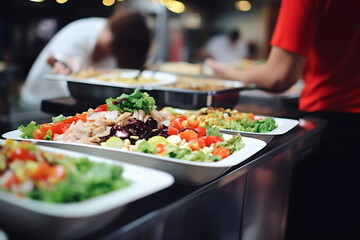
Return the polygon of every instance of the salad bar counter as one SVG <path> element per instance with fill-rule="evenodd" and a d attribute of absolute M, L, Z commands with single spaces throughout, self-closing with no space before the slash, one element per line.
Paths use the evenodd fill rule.
<path fill-rule="evenodd" d="M 112 204 L 121 206 L 121 211 L 102 206 L 107 209 L 107 213 L 113 212 L 111 219 L 102 222 L 102 217 L 86 215 L 86 208 L 81 209 L 88 218 L 85 222 L 79 217 L 67 225 L 67 219 L 64 214 L 47 216 L 39 212 L 36 221 L 57 220 L 53 225 L 43 225 L 49 230 L 45 230 L 37 224 L 32 224 L 33 228 L 22 231 L 24 223 L 16 227 L 16 218 L 22 218 L 25 213 L 13 206 L 14 212 L 8 209 L 9 219 L 14 224 L 5 224 L 2 213 L 0 225 L 10 239 L 22 239 L 31 234 L 39 239 L 135 239 L 275 239 L 284 239 L 286 227 L 291 178 L 294 166 L 311 152 L 316 150 L 324 123 L 320 120 L 304 118 L 295 110 L 269 110 L 238 104 L 231 110 L 216 108 L 206 108 L 196 111 L 168 108 L 156 110 L 152 98 L 135 90 L 133 94 L 107 99 L 105 103 L 97 100 L 77 100 L 73 98 L 56 99 L 43 101 L 42 111 L 55 115 L 52 122 L 38 125 L 34 122 L 3 135 L 7 142 L 29 140 L 42 147 L 91 156 L 90 158 L 114 161 L 124 167 L 124 177 L 135 175 L 120 193 L 127 201 L 113 199 L 100 204 Z M 17 158 L 10 158 L 7 169 L 11 170 Z M 11 203 L 0 199 L 0 207 L 4 208 Z M 76 233 L 66 232 L 72 225 L 76 226 Z M 136 196 L 123 196 L 131 189 Z M 154 185 L 146 186 L 146 175 Z M 136 177 L 137 168 L 144 172 Z M 59 205 L 66 210 L 67 205 L 63 203 Z M 221 116 L 226 116 L 223 121 L 218 121 Z M 57 233 L 51 236 L 51 228 Z M 67 227 L 61 228 L 61 221 Z M 96 206 L 96 197 L 92 201 Z"/>

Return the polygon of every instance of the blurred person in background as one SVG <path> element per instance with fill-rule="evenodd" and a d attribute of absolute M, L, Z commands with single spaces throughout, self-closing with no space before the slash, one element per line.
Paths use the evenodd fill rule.
<path fill-rule="evenodd" d="M 146 17 L 140 12 L 133 10 L 116 11 L 109 19 L 97 17 L 87 18 L 74 21 L 63 28 L 51 39 L 41 52 L 33 64 L 29 72 L 21 91 L 21 97 L 23 102 L 36 105 L 41 103 L 42 99 L 52 99 L 62 97 L 66 97 L 70 95 L 66 82 L 45 80 L 43 78 L 44 74 L 54 73 L 55 74 L 68 74 L 91 68 L 104 68 L 108 69 L 119 68 L 127 68 L 138 69 L 142 68 L 147 59 L 151 41 L 150 30 L 146 22 Z"/>
<path fill-rule="evenodd" d="M 206 55 L 217 61 L 222 62 L 226 62 L 226 63 L 239 60 L 240 59 L 244 59 L 248 57 L 248 47 L 246 42 L 242 38 L 241 32 L 238 30 L 232 30 L 224 34 L 216 35 L 210 39 L 206 45 L 204 50 Z"/>
<path fill-rule="evenodd" d="M 305 84 L 299 100 L 299 108 L 305 116 L 321 118 L 326 120 L 326 126 L 320 142 L 320 150 L 300 166 L 294 179 L 294 186 L 300 188 L 299 192 L 295 192 L 294 216 L 298 222 L 293 225 L 297 232 L 307 239 L 339 239 L 360 239 L 359 227 L 360 163 L 360 67 L 360 0 L 343 1 L 339 0 L 282 0 L 276 27 L 271 42 L 272 47 L 266 63 L 244 70 L 239 70 L 210 59 L 206 59 L 206 64 L 214 70 L 216 76 L 222 78 L 241 81 L 245 83 L 254 84 L 265 90 L 277 92 L 289 89 L 301 76 Z"/>

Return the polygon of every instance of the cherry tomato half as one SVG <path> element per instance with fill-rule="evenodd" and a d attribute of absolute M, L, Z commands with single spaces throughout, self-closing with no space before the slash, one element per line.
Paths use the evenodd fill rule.
<path fill-rule="evenodd" d="M 106 104 L 102 104 L 104 105 L 100 105 L 93 110 L 96 112 L 107 111 L 108 107 L 108 105 Z"/>
<path fill-rule="evenodd" d="M 179 116 L 175 118 L 174 121 L 177 121 L 181 122 L 188 119 L 187 118 L 186 116 Z"/>
<path fill-rule="evenodd" d="M 31 160 L 35 161 L 36 160 L 36 156 L 27 149 L 21 148 L 17 148 L 12 152 L 10 157 L 11 161 L 20 160 Z"/>
<path fill-rule="evenodd" d="M 215 148 L 213 152 L 213 155 L 216 156 L 221 156 L 222 158 L 223 159 L 229 156 L 230 154 L 230 150 L 228 148 L 222 147 L 218 147 L 220 148 Z"/>
<path fill-rule="evenodd" d="M 204 148 L 206 146 L 205 143 L 204 139 L 203 138 L 199 138 L 197 139 L 192 139 L 187 143 L 189 143 L 189 147 L 194 151 Z"/>
<path fill-rule="evenodd" d="M 214 135 L 210 136 L 206 136 L 204 140 L 207 147 L 209 147 L 212 143 L 216 143 L 224 141 L 223 140 L 222 138 L 218 136 L 213 136 Z"/>
<path fill-rule="evenodd" d="M 194 129 L 198 132 L 198 136 L 201 137 L 206 136 L 206 130 L 207 132 L 206 128 L 202 127 L 197 127 Z"/>
<path fill-rule="evenodd" d="M 167 134 L 170 135 L 178 135 L 179 131 L 176 127 L 172 126 L 169 126 L 168 129 Z"/>
<path fill-rule="evenodd" d="M 187 141 L 185 142 L 189 142 L 192 139 L 197 139 L 198 137 L 198 133 L 195 131 L 191 129 L 188 129 L 184 131 L 179 133 L 179 135 L 181 139 L 185 139 Z"/>

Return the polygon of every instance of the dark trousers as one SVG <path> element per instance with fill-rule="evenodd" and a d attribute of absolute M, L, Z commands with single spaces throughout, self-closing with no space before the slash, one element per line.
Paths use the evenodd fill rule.
<path fill-rule="evenodd" d="M 351 240 L 360 239 L 360 170 L 360 114 L 340 113 L 322 112 L 320 113 L 304 113 L 304 116 L 319 118 L 326 120 L 326 126 L 321 138 L 319 150 L 296 165 L 293 174 L 288 219 L 288 231 L 287 240 L 298 239 L 317 239 L 321 240 L 330 239 L 347 239 Z"/>

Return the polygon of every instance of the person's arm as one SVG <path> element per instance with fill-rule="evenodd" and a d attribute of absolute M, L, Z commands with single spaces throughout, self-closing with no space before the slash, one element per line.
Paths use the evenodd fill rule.
<path fill-rule="evenodd" d="M 211 59 L 206 59 L 206 64 L 214 70 L 215 76 L 220 78 L 240 81 L 249 84 L 254 84 L 258 87 L 266 90 L 278 92 L 279 91 L 284 91 L 290 88 L 301 76 L 302 71 L 306 58 L 302 55 L 281 49 L 277 47 L 272 47 L 269 57 L 266 63 L 255 66 L 249 69 L 241 70 L 236 69 L 228 65 L 217 62 Z"/>

